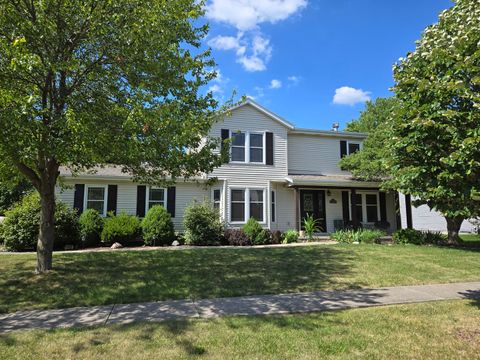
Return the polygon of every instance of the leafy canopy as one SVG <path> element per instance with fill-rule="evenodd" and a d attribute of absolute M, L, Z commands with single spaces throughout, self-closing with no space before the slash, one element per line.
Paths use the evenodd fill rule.
<path fill-rule="evenodd" d="M 396 83 L 393 89 L 401 105 L 396 111 L 392 125 L 392 137 L 389 142 L 392 156 L 391 163 L 393 176 L 390 185 L 402 192 L 411 194 L 421 199 L 431 207 L 452 218 L 470 218 L 480 214 L 480 202 L 474 199 L 474 193 L 480 189 L 480 4 L 477 0 L 457 0 L 453 7 L 441 13 L 438 23 L 427 28 L 417 43 L 416 50 L 400 61 L 394 67 L 394 76 Z"/>
<path fill-rule="evenodd" d="M 167 177 L 189 177 L 214 168 L 221 161 L 210 151 L 218 145 L 213 139 L 202 141 L 213 121 L 213 112 L 218 105 L 210 93 L 202 96 L 200 89 L 216 75 L 210 69 L 215 65 L 208 50 L 201 50 L 201 41 L 209 31 L 207 25 L 198 25 L 203 12 L 203 3 L 192 0 L 104 0 L 41 0 L 26 1 L 0 0 L 0 171 L 3 175 L 19 171 L 30 179 L 37 189 L 61 164 L 76 170 L 108 163 L 120 164 L 136 176 L 150 182 L 158 182 Z"/>
<path fill-rule="evenodd" d="M 388 161 L 388 144 L 390 141 L 389 133 L 391 124 L 391 117 L 394 110 L 398 105 L 398 100 L 394 97 L 388 98 L 377 98 L 376 100 L 367 102 L 365 108 L 361 113 L 359 118 L 351 121 L 347 125 L 346 131 L 360 132 L 367 133 L 368 137 L 364 142 L 361 151 L 355 153 L 345 157 L 341 160 L 340 165 L 343 169 L 350 171 L 357 178 L 368 181 L 382 181 L 390 176 Z"/>

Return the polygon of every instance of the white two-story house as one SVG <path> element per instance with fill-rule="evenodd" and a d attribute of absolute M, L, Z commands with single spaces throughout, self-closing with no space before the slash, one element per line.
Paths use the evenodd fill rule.
<path fill-rule="evenodd" d="M 360 149 L 366 136 L 360 133 L 306 129 L 299 128 L 250 99 L 231 109 L 230 115 L 213 125 L 210 136 L 224 139 L 231 138 L 230 161 L 206 176 L 203 180 L 213 177 L 219 179 L 215 184 L 207 187 L 201 180 L 194 182 L 177 181 L 174 187 L 160 188 L 132 182 L 130 176 L 113 167 L 101 168 L 96 173 L 73 176 L 66 171 L 62 172 L 62 182 L 66 187 L 58 188 L 58 198 L 81 211 L 88 208 L 94 208 L 104 215 L 109 211 L 122 211 L 143 217 L 150 207 L 158 204 L 164 206 L 170 213 L 177 230 L 182 230 L 183 210 L 194 201 L 210 200 L 219 211 L 226 224 L 231 227 L 240 227 L 251 217 L 256 219 L 265 227 L 273 230 L 302 229 L 302 221 L 308 214 L 316 217 L 321 233 L 329 233 L 346 225 L 360 223 L 365 227 L 381 226 L 392 232 L 400 226 L 397 194 L 381 192 L 378 183 L 357 181 L 339 167 L 341 157 Z"/>

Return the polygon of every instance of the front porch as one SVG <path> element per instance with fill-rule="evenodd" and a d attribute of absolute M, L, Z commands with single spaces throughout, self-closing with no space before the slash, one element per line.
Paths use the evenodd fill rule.
<path fill-rule="evenodd" d="M 303 230 L 303 221 L 308 216 L 313 216 L 317 221 L 321 234 L 328 234 L 340 229 L 349 228 L 378 228 L 390 233 L 401 227 L 398 208 L 398 195 L 392 192 L 386 192 L 380 191 L 378 183 L 357 181 L 345 176 L 330 177 L 326 176 L 297 176 L 288 177 L 288 187 L 294 191 L 295 214 L 295 226 L 297 230 Z"/>

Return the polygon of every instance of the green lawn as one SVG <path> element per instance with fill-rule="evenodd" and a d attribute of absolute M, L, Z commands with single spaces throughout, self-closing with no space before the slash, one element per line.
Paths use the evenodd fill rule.
<path fill-rule="evenodd" d="M 159 323 L 143 323 L 92 328 L 44 331 L 32 331 L 0 335 L 0 353 L 6 359 L 174 359 L 397 359 L 480 359 L 480 305 L 470 300 L 459 300 L 361 309 L 300 315 L 249 317 L 229 317 L 206 320 L 190 320 Z"/>
<path fill-rule="evenodd" d="M 54 255 L 54 270 L 45 275 L 34 276 L 35 254 L 0 254 L 0 312 L 9 312 L 25 309 L 52 308 L 190 298 L 207 298 L 309 291 L 324 289 L 336 289 L 416 284 L 439 283 L 480 280 L 480 251 L 476 250 L 433 247 L 365 245 L 319 245 L 321 246 L 270 248 L 259 249 L 245 248 L 230 249 L 210 248 L 182 250 L 126 251 L 112 252 L 68 253 Z"/>
<path fill-rule="evenodd" d="M 474 244 L 480 246 L 480 234 L 461 234 L 461 239 L 468 244 Z"/>

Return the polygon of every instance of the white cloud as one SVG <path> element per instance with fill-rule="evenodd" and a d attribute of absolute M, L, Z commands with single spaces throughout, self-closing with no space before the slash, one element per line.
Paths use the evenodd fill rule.
<path fill-rule="evenodd" d="M 287 78 L 292 84 L 293 85 L 297 85 L 300 81 L 300 77 L 298 76 L 290 76 Z"/>
<path fill-rule="evenodd" d="M 346 86 L 344 86 L 335 90 L 335 94 L 333 100 L 334 104 L 344 105 L 348 105 L 352 106 L 356 104 L 365 102 L 370 100 L 370 92 Z"/>
<path fill-rule="evenodd" d="M 236 62 L 242 64 L 245 70 L 252 72 L 266 70 L 266 65 L 270 59 L 272 54 L 272 47 L 269 39 L 262 34 L 258 26 L 263 23 L 275 23 L 286 19 L 304 8 L 307 4 L 307 0 L 211 0 L 207 3 L 206 10 L 206 17 L 212 20 L 228 24 L 236 28 L 238 32 L 236 37 L 219 35 L 211 39 L 208 43 L 212 48 L 219 50 L 235 50 L 237 58 Z"/>
<path fill-rule="evenodd" d="M 222 36 L 220 35 L 213 38 L 208 41 L 208 45 L 215 49 L 222 50 L 236 50 L 240 48 L 239 39 L 238 37 L 226 36 Z"/>
<path fill-rule="evenodd" d="M 282 87 L 282 82 L 280 80 L 274 79 L 272 80 L 271 81 L 269 87 L 271 89 L 278 89 Z"/>
<path fill-rule="evenodd" d="M 223 76 L 220 70 L 219 69 L 213 70 L 211 71 L 216 73 L 216 78 L 211 81 L 211 85 L 208 89 L 207 91 L 218 95 L 222 95 L 224 94 L 226 89 L 225 88 L 229 82 L 231 80 L 228 78 Z"/>
<path fill-rule="evenodd" d="M 220 22 L 229 24 L 242 31 L 256 29 L 260 23 L 275 23 L 286 19 L 300 10 L 304 8 L 307 4 L 307 0 L 211 0 L 206 7 L 206 14 L 207 18 Z"/>
<path fill-rule="evenodd" d="M 218 84 L 214 84 L 208 88 L 208 92 L 217 93 L 223 93 L 223 89 Z"/>

